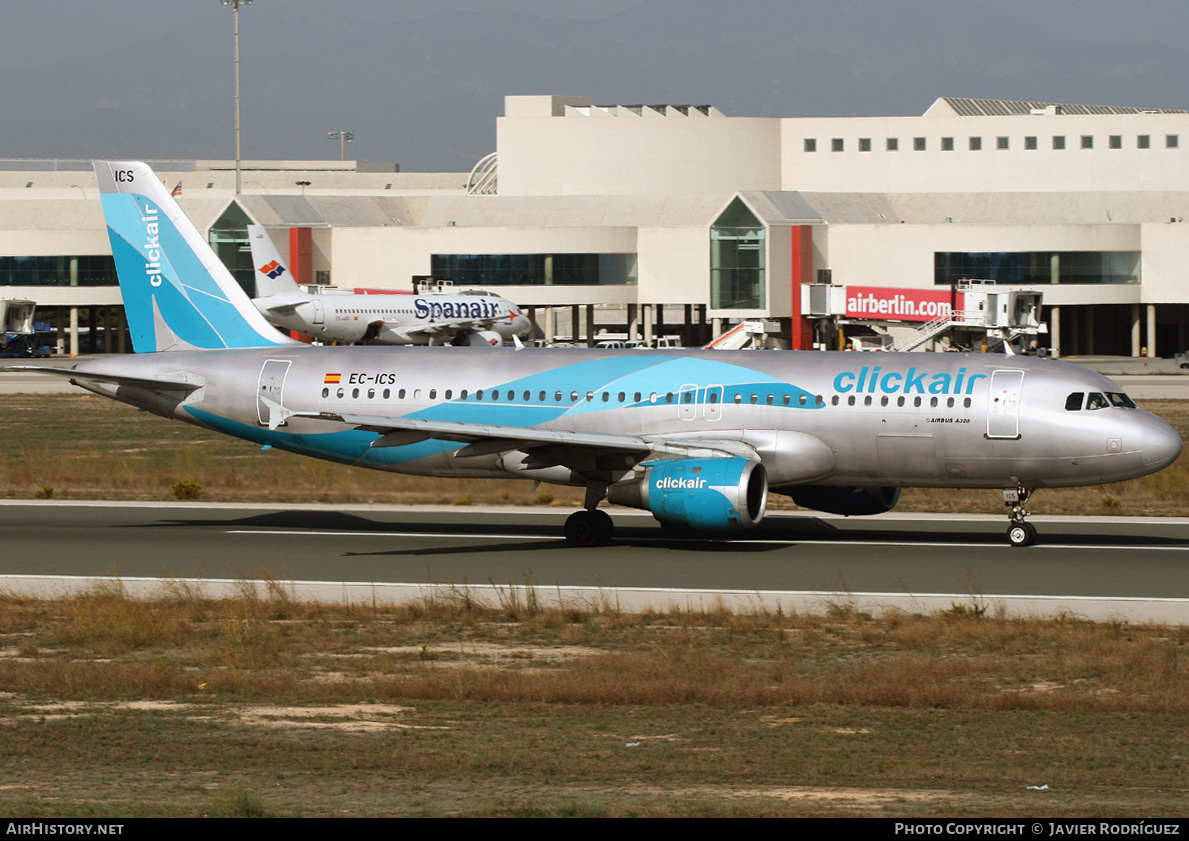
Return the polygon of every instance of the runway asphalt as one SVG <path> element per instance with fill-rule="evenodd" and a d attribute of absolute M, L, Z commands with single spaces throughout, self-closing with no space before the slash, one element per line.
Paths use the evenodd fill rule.
<path fill-rule="evenodd" d="M 0 501 L 0 590 L 48 594 L 93 587 L 96 580 L 117 576 L 131 592 L 160 592 L 164 578 L 192 580 L 216 594 L 241 591 L 245 581 L 271 576 L 298 597 L 355 601 L 451 598 L 463 591 L 496 602 L 532 590 L 538 599 L 642 607 L 712 607 L 720 601 L 736 608 L 822 612 L 837 609 L 935 611 L 961 604 L 1013 615 L 1066 613 L 1089 618 L 1189 624 L 1189 520 L 1122 518 L 1033 518 L 1041 533 L 1040 545 L 1019 550 L 1004 543 L 1005 517 L 892 514 L 874 518 L 847 518 L 779 512 L 736 540 L 666 537 L 646 513 L 612 508 L 618 532 L 612 546 L 573 550 L 561 539 L 565 510 L 523 508 L 278 506 Z"/>

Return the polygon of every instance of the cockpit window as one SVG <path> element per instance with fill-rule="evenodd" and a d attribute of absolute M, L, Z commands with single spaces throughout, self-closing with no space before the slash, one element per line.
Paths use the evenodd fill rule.
<path fill-rule="evenodd" d="M 1077 411 L 1081 410 L 1084 394 L 1080 392 L 1076 392 L 1068 395 L 1065 406 L 1066 411 Z"/>
<path fill-rule="evenodd" d="M 1089 393 L 1086 406 L 1087 410 L 1096 410 L 1110 407 L 1110 403 L 1104 395 L 1100 393 Z"/>
<path fill-rule="evenodd" d="M 1112 406 L 1130 409 L 1134 409 L 1138 408 L 1134 402 L 1124 393 L 1106 393 Z"/>

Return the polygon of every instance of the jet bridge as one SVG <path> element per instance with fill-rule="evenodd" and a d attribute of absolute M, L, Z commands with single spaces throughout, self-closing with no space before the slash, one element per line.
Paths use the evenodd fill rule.
<path fill-rule="evenodd" d="M 20 299 L 0 299 L 0 333 L 26 335 L 35 333 L 34 322 L 35 301 Z"/>
<path fill-rule="evenodd" d="M 803 311 L 810 317 L 818 319 L 818 346 L 824 349 L 834 346 L 865 350 L 912 351 L 932 341 L 953 347 L 985 346 L 996 340 L 1007 346 L 1023 337 L 1029 339 L 1047 333 L 1047 325 L 1040 321 L 1043 292 L 1034 289 L 1000 286 L 989 280 L 963 280 L 953 287 L 920 289 L 812 284 L 803 287 Z"/>

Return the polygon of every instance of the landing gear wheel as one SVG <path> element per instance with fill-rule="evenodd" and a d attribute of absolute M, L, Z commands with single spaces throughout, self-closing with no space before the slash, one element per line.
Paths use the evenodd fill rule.
<path fill-rule="evenodd" d="M 1030 545 L 1035 542 L 1037 534 L 1035 527 L 1030 524 L 1031 523 L 1022 523 L 1012 524 L 1007 531 L 1007 537 L 1011 545 L 1017 547 L 1022 547 Z"/>
<path fill-rule="evenodd" d="M 1007 531 L 1007 537 L 1010 544 L 1015 547 L 1022 547 L 1034 544 L 1037 538 L 1037 529 L 1024 519 L 1031 513 L 1025 507 L 1034 489 L 1018 486 L 1013 488 L 1004 488 L 1003 493 L 1004 501 L 1009 510 L 1010 525 Z"/>
<path fill-rule="evenodd" d="M 581 547 L 590 547 L 604 545 L 610 542 L 613 529 L 613 523 L 609 515 L 599 509 L 577 511 L 566 520 L 564 531 L 567 542 L 572 546 Z"/>

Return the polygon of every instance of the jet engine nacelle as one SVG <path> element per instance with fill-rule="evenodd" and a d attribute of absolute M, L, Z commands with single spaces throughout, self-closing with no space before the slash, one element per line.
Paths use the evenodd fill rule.
<path fill-rule="evenodd" d="M 840 487 L 818 486 L 797 486 L 791 488 L 783 489 L 779 492 L 790 496 L 797 505 L 815 510 L 844 515 L 872 515 L 884 513 L 891 510 L 898 502 L 902 490 L 898 487 Z"/>
<path fill-rule="evenodd" d="M 487 330 L 461 334 L 451 340 L 452 346 L 481 347 L 489 346 L 496 347 L 502 346 L 503 340 L 498 332 Z"/>
<path fill-rule="evenodd" d="M 733 457 L 725 458 L 664 460 L 645 465 L 643 473 L 609 487 L 607 497 L 610 502 L 650 511 L 660 523 L 708 531 L 727 531 L 751 528 L 762 519 L 766 511 L 768 488 L 766 472 L 760 461 Z"/>

